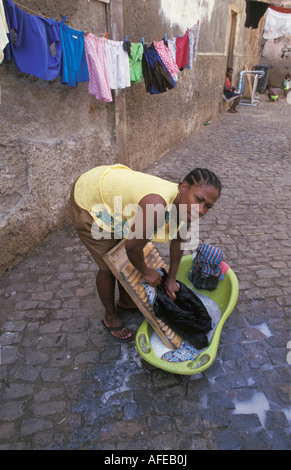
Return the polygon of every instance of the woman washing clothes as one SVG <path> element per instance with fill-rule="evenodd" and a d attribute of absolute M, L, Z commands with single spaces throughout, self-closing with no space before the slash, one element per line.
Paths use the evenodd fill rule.
<path fill-rule="evenodd" d="M 233 113 L 238 113 L 237 109 L 236 108 L 240 101 L 241 101 L 242 95 L 238 92 L 236 87 L 232 86 L 232 80 L 233 68 L 231 67 L 227 67 L 227 72 L 226 72 L 224 88 L 224 93 L 225 97 L 229 100 L 233 100 L 233 101 L 232 105 L 228 111 L 228 112 Z"/>
<path fill-rule="evenodd" d="M 164 242 L 170 241 L 170 267 L 165 286 L 166 294 L 174 301 L 179 287 L 175 280 L 183 251 L 182 243 L 186 242 L 181 230 L 181 220 L 189 229 L 193 215 L 193 205 L 197 205 L 200 218 L 212 208 L 220 196 L 221 186 L 219 178 L 210 170 L 198 168 L 192 171 L 178 184 L 141 172 L 134 171 L 120 164 L 109 166 L 98 166 L 80 176 L 72 187 L 70 202 L 73 221 L 78 235 L 89 251 L 99 268 L 96 279 L 97 290 L 105 311 L 103 326 L 117 342 L 126 342 L 132 339 L 132 334 L 119 318 L 118 309 L 137 309 L 129 296 L 119 283 L 119 302 L 115 305 L 115 291 L 116 279 L 102 259 L 103 255 L 107 252 L 123 238 L 126 238 L 125 249 L 130 262 L 142 275 L 144 280 L 153 287 L 159 286 L 162 279 L 158 271 L 147 266 L 144 258 L 143 249 L 149 240 Z M 177 227 L 174 237 L 171 227 Z"/>

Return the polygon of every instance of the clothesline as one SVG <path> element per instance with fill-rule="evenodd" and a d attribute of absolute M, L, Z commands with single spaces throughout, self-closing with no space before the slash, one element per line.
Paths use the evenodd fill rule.
<path fill-rule="evenodd" d="M 14 2 L 16 5 L 27 10 L 36 15 L 39 16 L 39 13 L 34 11 L 35 10 L 32 10 L 29 8 L 23 5 L 16 2 Z M 43 15 L 42 16 L 43 18 L 48 19 L 50 18 Z M 7 0 L 3 0 L 5 1 Z"/>
<path fill-rule="evenodd" d="M 115 41 L 108 38 L 108 32 L 97 35 L 89 32 L 75 30 L 65 24 L 66 16 L 60 21 L 26 13 L 12 0 L 0 1 L 0 5 L 4 6 L 7 23 L 5 29 L 7 42 L 4 50 L 7 61 L 13 58 L 16 66 L 21 72 L 29 74 L 45 80 L 52 80 L 60 76 L 63 84 L 74 87 L 83 82 L 88 82 L 88 90 L 89 94 L 95 95 L 96 99 L 108 102 L 112 101 L 111 90 L 128 87 L 144 79 L 147 92 L 151 94 L 162 93 L 176 86 L 178 72 L 184 68 L 191 69 L 193 63 L 196 59 L 199 34 L 199 21 L 182 36 L 177 36 L 169 40 L 165 34 L 163 40 L 159 41 L 155 40 L 150 43 L 145 43 L 143 37 L 139 43 L 130 43 L 125 35 L 124 41 Z M 17 35 L 17 46 L 13 40 L 12 34 L 13 30 Z M 51 51 L 53 44 L 55 52 L 53 56 Z M 19 31 L 25 31 L 25 34 L 18 34 Z"/>
<path fill-rule="evenodd" d="M 37 16 L 40 16 L 40 14 L 37 12 L 19 3 L 14 1 L 13 3 L 21 8 L 25 9 Z M 105 32 L 107 31 L 100 33 L 92 33 L 96 36 L 103 36 L 109 39 L 109 32 Z M 90 33 L 92 31 L 84 31 L 84 35 L 86 35 Z M 44 15 L 41 15 L 41 16 L 46 19 L 50 19 L 51 18 Z M 149 45 L 153 42 L 152 41 L 150 42 L 144 42 L 144 44 Z M 198 26 L 200 20 L 198 18 Z M 157 39 L 158 38 L 155 38 L 155 42 Z M 189 30 L 189 28 L 186 29 Z M 3 0 L 6 1 L 8 0 Z M 165 36 L 166 38 L 166 35 Z"/>

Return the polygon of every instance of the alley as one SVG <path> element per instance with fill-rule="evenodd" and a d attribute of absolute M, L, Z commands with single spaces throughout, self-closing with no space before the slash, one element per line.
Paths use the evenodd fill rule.
<path fill-rule="evenodd" d="M 277 103 L 269 103 L 263 94 L 258 107 L 240 106 L 237 115 L 224 112 L 210 124 L 200 128 L 145 171 L 178 183 L 191 169 L 199 166 L 211 169 L 221 177 L 223 188 L 221 198 L 200 224 L 200 241 L 212 243 L 223 250 L 226 260 L 238 277 L 240 289 L 238 302 L 223 330 L 216 360 L 205 372 L 190 376 L 171 375 L 148 364 L 141 359 L 133 342 L 123 345 L 111 341 L 102 328 L 103 311 L 95 289 L 96 266 L 79 241 L 71 225 L 50 237 L 45 244 L 0 279 L 1 332 L 0 337 L 0 449 L 11 449 L 190 450 L 290 449 L 290 320 L 288 308 L 290 281 L 290 104 L 282 100 Z M 124 317 L 133 332 L 137 330 L 143 319 L 141 314 L 125 313 Z M 161 246 L 161 253 L 167 261 L 168 246 Z"/>

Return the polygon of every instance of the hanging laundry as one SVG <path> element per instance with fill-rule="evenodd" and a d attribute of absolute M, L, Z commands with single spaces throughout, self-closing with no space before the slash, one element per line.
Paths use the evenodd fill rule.
<path fill-rule="evenodd" d="M 167 276 L 166 271 L 161 267 L 159 271 L 162 277 L 161 284 L 155 288 L 149 286 L 144 280 L 143 284 L 155 314 L 158 318 L 164 321 L 173 331 L 182 336 L 183 340 L 189 342 L 194 348 L 201 349 L 208 345 L 207 333 L 212 329 L 212 320 L 200 298 L 190 289 L 183 283 L 179 281 L 179 290 L 176 294 L 177 297 L 175 301 L 170 300 L 165 289 L 165 283 Z"/>
<path fill-rule="evenodd" d="M 291 36 L 291 12 L 284 12 L 275 10 L 272 6 L 267 10 L 265 22 L 263 36 L 264 39 L 275 39 L 284 36 Z"/>
<path fill-rule="evenodd" d="M 106 39 L 105 44 L 105 48 L 107 57 L 109 78 L 109 84 L 111 89 L 118 89 L 123 88 L 130 87 L 130 76 L 129 57 L 127 52 L 123 48 L 123 41 L 115 41 Z"/>
<path fill-rule="evenodd" d="M 142 63 L 143 51 L 143 47 L 142 43 L 131 43 L 130 50 L 129 59 L 130 73 L 130 77 L 131 83 L 135 84 L 141 82 L 143 78 Z"/>
<path fill-rule="evenodd" d="M 89 74 L 88 93 L 97 97 L 95 99 L 106 102 L 112 102 L 112 96 L 109 83 L 109 77 L 107 57 L 105 49 L 105 37 L 101 38 L 97 37 L 91 33 L 90 33 L 85 36 L 85 52 Z"/>
<path fill-rule="evenodd" d="M 175 88 L 176 84 L 159 55 L 155 48 L 153 43 L 149 47 L 144 44 L 144 50 L 142 62 L 142 66 L 145 83 L 146 91 L 151 94 L 157 94 L 165 92 L 169 89 Z"/>
<path fill-rule="evenodd" d="M 77 31 L 64 24 L 65 18 L 59 23 L 60 33 L 62 44 L 63 55 L 62 56 L 61 75 L 63 83 L 69 86 L 76 87 L 81 82 L 89 82 L 89 76 L 84 47 L 84 31 Z"/>
<path fill-rule="evenodd" d="M 196 251 L 193 255 L 193 264 L 189 272 L 189 278 L 195 287 L 199 289 L 213 290 L 217 288 L 221 272 L 221 264 L 223 260 L 223 253 L 220 249 L 216 247 L 206 243 L 198 247 Z"/>
<path fill-rule="evenodd" d="M 173 56 L 175 62 L 176 64 L 176 39 L 175 37 L 171 39 L 168 39 L 167 41 L 169 50 L 170 50 Z"/>
<path fill-rule="evenodd" d="M 179 70 L 179 69 L 169 48 L 166 46 L 164 41 L 160 41 L 154 41 L 154 46 L 166 67 L 169 72 L 173 78 L 174 80 Z"/>
<path fill-rule="evenodd" d="M 260 19 L 262 18 L 266 11 L 269 6 L 269 4 L 265 2 L 249 0 L 246 0 L 246 11 L 245 9 L 246 14 L 245 27 L 248 28 L 257 29 Z"/>
<path fill-rule="evenodd" d="M 176 39 L 176 62 L 179 69 L 180 70 L 187 66 L 188 60 L 189 41 L 189 37 L 188 30 L 183 37 L 177 36 Z"/>
<path fill-rule="evenodd" d="M 22 72 L 30 74 L 45 80 L 52 80 L 61 75 L 60 74 L 62 51 L 62 47 L 58 22 L 53 19 L 46 19 L 41 17 L 28 14 L 23 11 L 14 4 L 11 0 L 6 0 L 4 5 L 9 32 L 9 43 L 5 49 L 5 56 L 9 61 L 13 57 L 16 67 Z M 17 36 L 17 44 L 12 34 L 14 30 Z M 51 47 L 54 44 L 55 51 L 55 55 L 52 54 Z"/>
<path fill-rule="evenodd" d="M 189 41 L 188 50 L 188 56 L 187 65 L 184 67 L 192 70 L 193 64 L 196 60 L 198 48 L 199 38 L 199 33 L 200 29 L 199 26 L 199 22 L 193 26 L 193 27 L 189 29 L 188 34 Z"/>
<path fill-rule="evenodd" d="M 8 36 L 9 31 L 7 23 L 4 9 L 2 0 L 0 0 L 0 64 L 3 62 L 4 58 L 4 50 L 7 44 L 9 43 Z"/>

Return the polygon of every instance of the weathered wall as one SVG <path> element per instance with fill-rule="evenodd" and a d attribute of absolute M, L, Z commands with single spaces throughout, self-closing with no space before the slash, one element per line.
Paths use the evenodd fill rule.
<path fill-rule="evenodd" d="M 52 232 L 69 223 L 68 198 L 71 184 L 80 173 L 99 164 L 115 162 L 114 113 L 114 104 L 98 102 L 95 97 L 88 94 L 88 83 L 80 83 L 76 89 L 61 84 L 60 78 L 48 82 L 18 71 L 13 62 L 5 61 L 0 67 L 1 100 L 0 185 L 0 235 L 1 259 L 0 276 L 4 270 L 20 261 L 24 256 L 41 243 Z M 20 2 L 41 16 L 52 17 L 60 22 L 63 15 L 67 15 L 66 25 L 78 30 L 88 30 L 97 33 L 106 32 L 105 3 L 76 0 L 67 1 L 65 5 L 61 2 L 50 0 L 23 0 Z"/>
<path fill-rule="evenodd" d="M 269 83 L 276 87 L 281 87 L 283 81 L 287 73 L 291 74 L 291 36 L 284 36 L 274 39 L 267 39 L 262 38 L 261 45 L 260 64 L 273 67 L 269 69 L 268 78 Z M 290 0 L 274 0 L 270 3 L 285 8 L 291 8 L 291 4 Z"/>
<path fill-rule="evenodd" d="M 145 93 L 144 82 L 127 89 L 127 113 L 128 163 L 138 170 L 157 159 L 179 141 L 209 120 L 218 115 L 222 98 L 222 92 L 227 61 L 231 8 L 237 13 L 237 22 L 234 58 L 235 81 L 238 85 L 239 73 L 245 63 L 251 66 L 257 64 L 262 29 L 250 30 L 244 27 L 245 17 L 245 0 L 219 2 L 214 0 L 207 1 L 201 0 L 163 0 L 159 1 L 153 0 L 124 0 L 124 30 L 132 42 L 140 42 L 142 36 L 148 44 L 156 37 L 161 40 L 165 33 L 170 38 L 179 34 L 183 35 L 187 29 L 200 20 L 199 53 L 191 71 L 186 69 L 179 73 L 177 87 L 161 95 L 149 95 Z"/>
<path fill-rule="evenodd" d="M 281 87 L 283 81 L 287 73 L 291 74 L 291 36 L 285 36 L 275 39 L 263 40 L 262 43 L 261 53 L 260 64 L 269 66 L 273 67 L 269 69 L 268 80 L 273 86 L 277 87 Z"/>
<path fill-rule="evenodd" d="M 166 32 L 168 38 L 183 33 L 199 19 L 201 26 L 198 56 L 192 70 L 185 70 L 180 73 L 176 88 L 160 95 L 147 95 L 143 82 L 120 92 L 117 101 L 110 103 L 103 103 L 88 95 L 86 83 L 81 83 L 77 89 L 62 85 L 60 79 L 49 82 L 18 72 L 13 63 L 4 62 L 0 67 L 1 98 L 0 189 L 0 235 L 1 257 L 0 275 L 8 268 L 14 265 L 45 240 L 49 234 L 65 225 L 70 219 L 68 208 L 68 199 L 71 183 L 81 173 L 97 165 L 117 162 L 119 158 L 120 145 L 125 142 L 124 162 L 138 170 L 157 160 L 181 140 L 209 119 L 213 119 L 219 113 L 227 59 L 231 6 L 238 14 L 234 63 L 236 77 L 244 64 L 254 65 L 258 59 L 259 31 L 251 31 L 244 28 L 245 14 L 245 0 L 227 0 L 223 2 L 199 0 L 115 0 L 123 9 L 123 21 L 124 31 L 132 42 L 140 42 L 142 35 L 148 43 L 156 37 L 160 40 Z M 95 0 L 73 0 L 63 3 L 52 0 L 22 0 L 21 3 L 40 15 L 60 20 L 67 14 L 67 24 L 76 29 L 90 31 L 95 34 L 102 33 L 109 29 L 110 36 L 122 41 L 123 37 L 115 37 L 121 28 L 108 18 L 110 6 Z"/>

